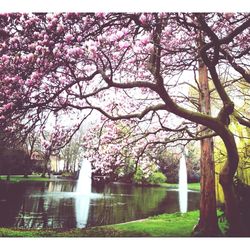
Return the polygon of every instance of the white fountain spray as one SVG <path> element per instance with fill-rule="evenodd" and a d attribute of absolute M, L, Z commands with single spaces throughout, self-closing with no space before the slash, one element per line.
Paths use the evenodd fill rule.
<path fill-rule="evenodd" d="M 186 213 L 187 211 L 188 197 L 188 193 L 187 176 L 187 170 L 186 165 L 185 154 L 183 153 L 180 160 L 179 173 L 179 202 L 180 212 L 182 213 Z"/>
<path fill-rule="evenodd" d="M 91 164 L 87 159 L 83 159 L 77 183 L 76 192 L 75 208 L 76 218 L 77 228 L 83 228 L 87 225 L 89 211 L 91 194 L 91 187 L 92 183 L 91 176 Z"/>
<path fill-rule="evenodd" d="M 86 159 L 83 159 L 79 175 L 77 183 L 76 192 L 78 193 L 85 194 L 89 195 L 91 192 L 91 187 L 92 183 L 91 176 L 91 166 L 90 162 Z"/>

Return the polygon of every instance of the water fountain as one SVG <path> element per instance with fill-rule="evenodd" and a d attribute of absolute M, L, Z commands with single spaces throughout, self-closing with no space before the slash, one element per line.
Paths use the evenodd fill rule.
<path fill-rule="evenodd" d="M 187 170 L 186 165 L 185 154 L 183 153 L 180 160 L 179 173 L 179 203 L 180 211 L 181 213 L 185 213 L 187 212 L 188 194 L 187 176 Z"/>
<path fill-rule="evenodd" d="M 82 164 L 79 175 L 77 183 L 76 191 L 77 193 L 86 194 L 88 195 L 91 194 L 91 187 L 92 183 L 91 176 L 91 166 L 90 162 L 86 159 L 83 159 Z"/>
<path fill-rule="evenodd" d="M 76 218 L 77 228 L 83 228 L 86 226 L 88 218 L 90 202 L 91 194 L 91 188 L 92 184 L 91 175 L 91 166 L 90 162 L 86 159 L 83 159 L 77 183 L 76 191 L 75 206 L 75 210 Z"/>

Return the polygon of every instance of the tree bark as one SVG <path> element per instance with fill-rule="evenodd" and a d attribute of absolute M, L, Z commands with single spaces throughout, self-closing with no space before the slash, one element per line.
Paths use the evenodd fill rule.
<path fill-rule="evenodd" d="M 46 156 L 44 161 L 44 165 L 43 172 L 41 176 L 43 178 L 45 178 L 46 174 L 48 171 L 49 156 Z"/>
<path fill-rule="evenodd" d="M 201 158 L 200 162 L 201 178 L 200 182 L 201 186 L 200 209 L 200 216 L 198 224 L 194 227 L 193 234 L 197 236 L 217 236 L 221 234 L 218 224 L 216 209 L 216 204 L 215 181 L 215 166 L 214 161 L 213 142 L 213 138 L 208 138 L 201 140 Z M 205 113 L 203 114 L 211 115 L 210 94 L 209 90 L 208 77 L 208 73 L 206 65 L 199 59 L 199 82 L 200 94 L 199 98 L 200 106 L 200 112 Z M 203 129 L 202 135 L 206 135 L 209 132 L 205 126 L 201 126 L 202 131 Z"/>
<path fill-rule="evenodd" d="M 242 227 L 242 223 L 241 221 L 239 209 L 233 183 L 233 179 L 238 166 L 239 158 L 237 148 L 233 134 L 231 133 L 229 129 L 225 129 L 224 137 L 222 137 L 227 151 L 227 160 L 225 164 L 220 172 L 219 177 L 219 181 L 222 187 L 224 195 L 225 203 L 225 213 L 227 220 L 229 224 L 229 228 L 227 234 L 229 236 L 244 236 L 244 231 Z"/>
<path fill-rule="evenodd" d="M 212 138 L 208 138 L 201 141 L 201 159 L 200 163 L 201 167 L 201 180 L 200 182 L 201 186 L 200 209 L 200 216 L 199 221 L 197 225 L 194 229 L 194 235 L 201 236 L 220 236 L 221 234 L 218 224 L 218 220 L 216 210 L 216 206 L 215 183 L 215 172 L 213 152 L 213 142 Z"/>

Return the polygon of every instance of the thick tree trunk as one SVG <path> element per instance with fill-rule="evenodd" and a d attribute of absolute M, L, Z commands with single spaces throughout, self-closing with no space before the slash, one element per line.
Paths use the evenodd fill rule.
<path fill-rule="evenodd" d="M 41 177 L 44 178 L 45 178 L 46 174 L 48 171 L 48 169 L 49 157 L 46 157 L 44 162 L 44 166 L 43 171 Z"/>
<path fill-rule="evenodd" d="M 218 222 L 216 210 L 215 180 L 214 162 L 213 153 L 213 141 L 210 137 L 201 141 L 201 186 L 200 209 L 200 217 L 199 221 L 197 225 L 194 229 L 193 234 L 197 236 L 217 236 L 222 235 L 218 226 Z"/>
<path fill-rule="evenodd" d="M 193 230 L 193 234 L 199 236 L 217 236 L 221 234 L 218 226 L 218 222 L 216 210 L 216 204 L 215 181 L 215 168 L 213 152 L 213 138 L 206 138 L 201 141 L 201 158 L 200 162 L 201 176 L 201 182 L 200 180 L 201 187 L 200 210 L 200 217 L 199 221 L 197 225 Z M 200 106 L 200 112 L 205 113 L 203 114 L 211 115 L 210 96 L 208 81 L 208 76 L 207 69 L 203 62 L 200 59 L 199 64 L 199 80 L 200 94 L 199 98 Z M 207 131 L 206 127 L 202 126 L 201 129 L 203 129 L 202 135 L 206 135 L 210 131 Z"/>
<path fill-rule="evenodd" d="M 27 156 L 26 158 L 25 156 L 23 168 L 24 168 L 24 176 L 22 177 L 27 178 L 28 178 L 28 171 L 30 168 L 31 164 L 31 160 L 29 156 Z"/>
<path fill-rule="evenodd" d="M 228 235 L 231 236 L 240 236 L 244 235 L 242 224 L 240 217 L 239 209 L 234 188 L 233 183 L 233 179 L 238 166 L 239 158 L 237 149 L 234 137 L 232 133 L 227 129 L 224 131 L 226 132 L 223 140 L 227 150 L 227 160 L 225 164 L 220 173 L 219 181 L 223 189 L 224 196 L 225 202 L 225 214 L 229 224 Z"/>

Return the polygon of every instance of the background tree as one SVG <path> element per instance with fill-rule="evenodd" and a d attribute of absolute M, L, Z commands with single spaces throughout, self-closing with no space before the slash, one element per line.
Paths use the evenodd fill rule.
<path fill-rule="evenodd" d="M 60 154 L 64 160 L 64 171 L 73 172 L 73 174 L 77 170 L 82 159 L 83 153 L 82 141 L 83 139 L 83 130 L 79 130 L 72 138 L 70 142 L 62 149 L 61 150 Z"/>

